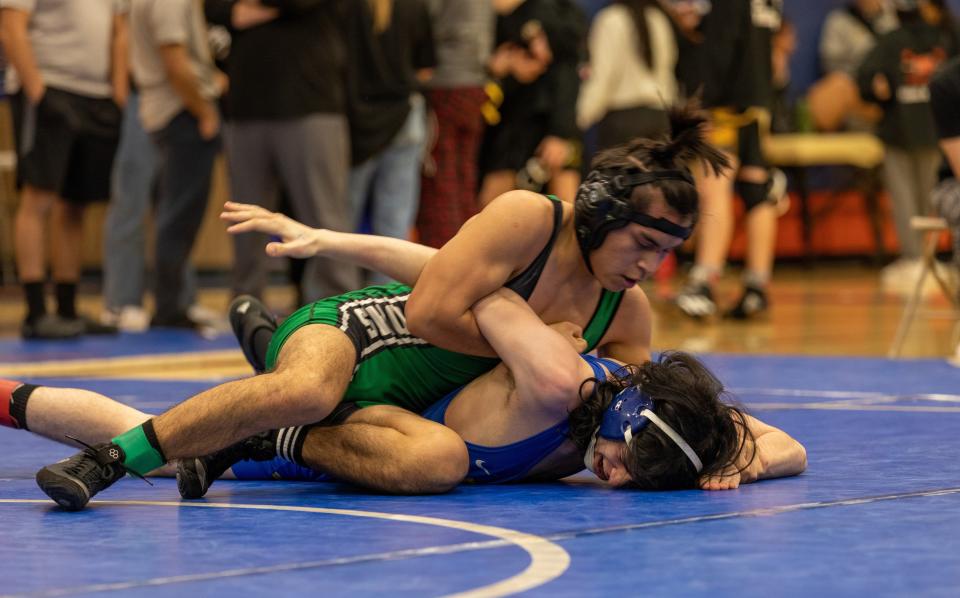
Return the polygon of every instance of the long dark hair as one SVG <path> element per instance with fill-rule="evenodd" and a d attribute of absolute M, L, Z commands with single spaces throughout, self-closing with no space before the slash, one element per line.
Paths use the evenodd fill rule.
<path fill-rule="evenodd" d="M 670 127 L 669 133 L 659 138 L 637 138 L 628 143 L 600 152 L 591 164 L 593 170 L 637 168 L 638 163 L 648 170 L 688 170 L 691 163 L 699 162 L 718 175 L 730 166 L 729 158 L 706 141 L 706 128 L 710 117 L 700 107 L 699 99 L 691 98 L 671 108 L 668 112 Z M 656 187 L 662 192 L 668 206 L 682 216 L 692 216 L 695 220 L 699 211 L 699 198 L 695 186 L 684 181 L 672 180 L 662 180 L 649 185 L 645 185 L 634 188 L 632 198 L 634 209 L 644 213 L 652 199 L 650 187 Z"/>
<path fill-rule="evenodd" d="M 660 9 L 660 7 L 656 0 L 617 0 L 617 4 L 624 6 L 629 12 L 632 18 L 637 33 L 638 41 L 637 51 L 649 67 L 653 68 L 653 53 L 649 29 L 646 18 L 645 11 L 649 7 Z"/>
<path fill-rule="evenodd" d="M 588 395 L 581 389 L 582 403 L 569 414 L 570 427 L 569 436 L 580 451 L 585 452 L 607 406 L 616 394 L 625 387 L 639 384 L 654 400 L 654 412 L 682 436 L 702 460 L 704 469 L 698 473 L 683 451 L 655 425 L 650 424 L 634 438 L 623 456 L 624 464 L 632 479 L 631 487 L 653 490 L 696 488 L 701 477 L 721 472 L 735 463 L 751 437 L 742 409 L 721 400 L 726 395 L 722 383 L 696 358 L 684 352 L 666 352 L 656 361 L 626 368 L 626 375 L 619 374 L 595 385 L 593 392 Z"/>

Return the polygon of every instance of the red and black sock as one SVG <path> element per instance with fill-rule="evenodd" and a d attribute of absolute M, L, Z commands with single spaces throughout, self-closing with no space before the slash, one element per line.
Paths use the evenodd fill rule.
<path fill-rule="evenodd" d="M 7 380 L 0 380 L 0 426 L 28 430 L 26 418 L 26 408 L 29 397 L 38 386 Z"/>

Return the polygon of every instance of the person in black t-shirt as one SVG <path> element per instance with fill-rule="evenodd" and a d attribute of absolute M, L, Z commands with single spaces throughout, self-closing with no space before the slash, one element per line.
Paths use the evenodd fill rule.
<path fill-rule="evenodd" d="M 204 0 L 208 22 L 227 27 L 233 39 L 226 67 L 230 81 L 224 135 L 232 199 L 276 209 L 279 187 L 287 193 L 295 217 L 314 226 L 344 231 L 352 228 L 347 191 L 350 153 L 345 84 L 346 50 L 343 27 L 346 7 L 354 0 Z M 261 250 L 267 238 L 257 233 L 234 238 L 234 293 L 262 296 L 268 281 L 269 261 Z M 314 257 L 306 263 L 301 292 L 308 301 L 362 286 L 357 268 Z"/>
<path fill-rule="evenodd" d="M 426 136 L 426 119 L 424 99 L 417 90 L 420 82 L 429 79 L 436 60 L 430 16 L 422 0 L 365 0 L 353 2 L 347 23 L 348 75 L 347 101 L 351 135 L 352 165 L 350 176 L 350 195 L 354 228 L 358 228 L 365 214 L 369 213 L 372 233 L 384 236 L 406 239 L 416 219 L 419 192 L 420 172 Z M 372 284 L 389 282 L 383 275 L 374 273 L 369 277 Z"/>

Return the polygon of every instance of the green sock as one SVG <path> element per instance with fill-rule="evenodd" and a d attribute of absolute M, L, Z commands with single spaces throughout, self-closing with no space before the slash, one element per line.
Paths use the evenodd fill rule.
<path fill-rule="evenodd" d="M 149 420 L 142 425 L 132 429 L 114 438 L 112 442 L 123 450 L 124 456 L 123 464 L 125 468 L 138 474 L 144 476 L 151 471 L 164 465 L 166 461 L 155 435 L 153 428 L 152 420 Z"/>

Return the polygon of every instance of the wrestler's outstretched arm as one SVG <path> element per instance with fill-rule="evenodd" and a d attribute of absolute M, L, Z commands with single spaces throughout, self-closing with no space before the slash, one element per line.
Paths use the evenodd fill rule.
<path fill-rule="evenodd" d="M 315 256 L 321 256 L 357 265 L 367 269 L 379 272 L 404 284 L 413 286 L 426 263 L 438 250 L 401 239 L 373 235 L 347 233 L 309 227 L 282 214 L 273 212 L 259 206 L 226 201 L 220 218 L 232 224 L 226 230 L 232 234 L 255 232 L 263 233 L 279 238 L 266 245 L 265 250 L 268 255 L 275 257 L 309 258 Z"/>
<path fill-rule="evenodd" d="M 804 446 L 785 432 L 748 415 L 744 415 L 746 425 L 753 436 L 752 441 L 749 437 L 735 465 L 719 474 L 702 478 L 700 484 L 704 490 L 723 490 L 736 488 L 742 484 L 754 482 L 758 480 L 798 475 L 806 469 L 807 463 L 806 452 Z"/>

